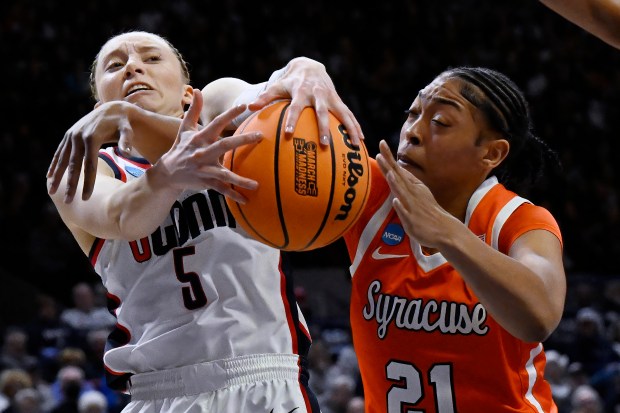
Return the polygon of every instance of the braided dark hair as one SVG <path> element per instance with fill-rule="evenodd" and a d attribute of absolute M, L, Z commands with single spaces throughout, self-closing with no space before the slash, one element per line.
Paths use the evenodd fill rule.
<path fill-rule="evenodd" d="M 445 78 L 457 78 L 463 81 L 461 93 L 465 98 L 482 112 L 487 119 L 491 128 L 500 133 L 510 144 L 509 154 L 504 161 L 493 170 L 493 174 L 509 189 L 517 191 L 525 190 L 535 183 L 542 175 L 549 160 L 553 161 L 556 165 L 560 165 L 559 157 L 548 145 L 533 133 L 533 128 L 528 105 L 523 93 L 513 81 L 503 74 L 489 68 L 473 67 L 458 67 L 446 70 L 439 76 Z"/>

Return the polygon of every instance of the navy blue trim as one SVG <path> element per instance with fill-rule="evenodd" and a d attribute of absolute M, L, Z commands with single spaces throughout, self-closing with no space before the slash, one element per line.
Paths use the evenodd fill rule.
<path fill-rule="evenodd" d="M 123 154 L 118 147 L 117 145 L 115 148 L 114 146 L 114 153 L 118 156 L 122 158 L 133 162 L 139 164 L 144 167 L 147 168 L 151 166 L 150 162 L 144 158 L 140 157 L 131 157 L 133 156 L 128 157 Z"/>
<path fill-rule="evenodd" d="M 103 152 L 98 155 L 100 159 L 104 160 L 113 171 L 116 179 L 121 180 L 122 180 L 122 174 L 121 170 L 117 164 L 109 157 L 110 155 L 105 152 Z"/>

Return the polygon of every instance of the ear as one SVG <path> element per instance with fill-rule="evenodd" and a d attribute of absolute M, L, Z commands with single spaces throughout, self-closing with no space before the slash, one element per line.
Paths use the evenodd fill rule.
<path fill-rule="evenodd" d="M 193 97 L 193 87 L 189 85 L 185 85 L 183 86 L 184 92 L 183 90 L 182 106 L 184 107 L 192 103 Z"/>
<path fill-rule="evenodd" d="M 509 152 L 510 146 L 509 142 L 505 139 L 492 139 L 485 142 L 486 152 L 482 159 L 483 164 L 490 170 L 494 169 L 505 159 Z"/>

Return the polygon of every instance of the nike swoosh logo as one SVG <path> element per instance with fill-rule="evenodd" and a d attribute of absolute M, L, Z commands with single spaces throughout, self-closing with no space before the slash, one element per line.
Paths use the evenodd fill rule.
<path fill-rule="evenodd" d="M 292 413 L 299 409 L 299 407 L 296 407 L 294 408 L 290 411 L 287 413 Z M 274 413 L 274 409 L 273 409 L 268 413 Z"/>
<path fill-rule="evenodd" d="M 397 258 L 405 258 L 410 256 L 407 254 L 402 255 L 400 254 L 384 254 L 380 253 L 380 248 L 382 247 L 378 247 L 378 248 L 374 250 L 372 254 L 372 258 L 376 260 L 390 259 Z"/>

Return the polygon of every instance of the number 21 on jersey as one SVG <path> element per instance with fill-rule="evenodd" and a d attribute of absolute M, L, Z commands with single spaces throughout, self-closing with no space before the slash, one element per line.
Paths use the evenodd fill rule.
<path fill-rule="evenodd" d="M 425 378 L 422 372 L 411 363 L 392 360 L 386 366 L 386 377 L 394 383 L 387 392 L 387 413 L 423 413 L 425 410 L 416 410 L 415 407 L 424 397 L 432 397 L 429 395 L 425 395 L 424 390 L 423 381 Z M 434 400 L 437 413 L 456 413 L 454 395 L 452 381 L 452 365 L 448 363 L 443 364 L 439 363 L 433 365 L 428 372 L 428 381 L 433 386 L 434 392 Z"/>

